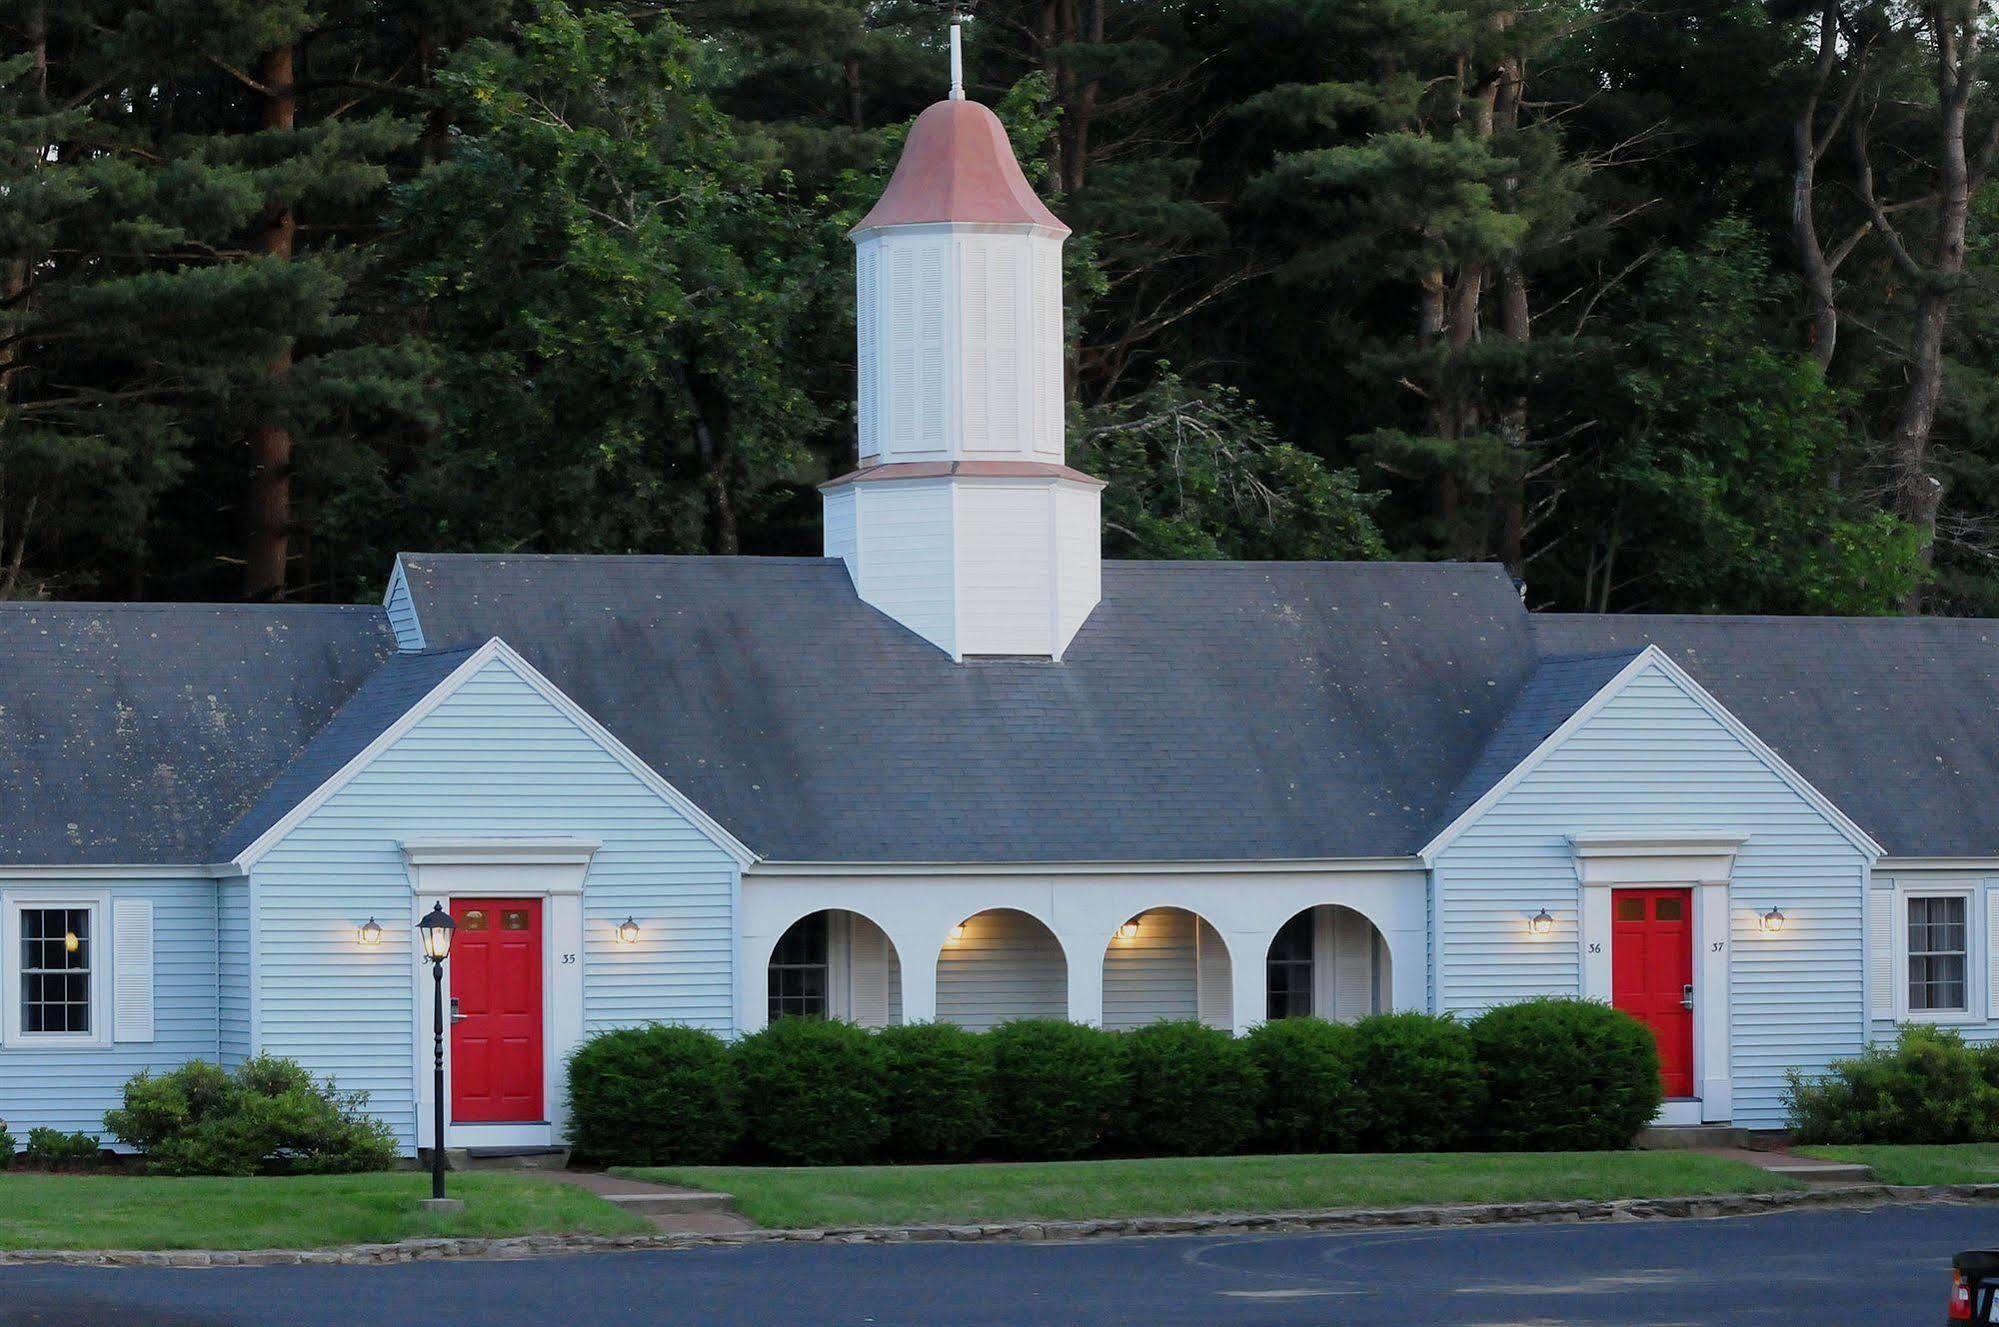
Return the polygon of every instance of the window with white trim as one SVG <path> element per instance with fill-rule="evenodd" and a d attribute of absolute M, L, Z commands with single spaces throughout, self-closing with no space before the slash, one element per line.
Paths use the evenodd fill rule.
<path fill-rule="evenodd" d="M 1968 1013 L 1970 956 L 1969 897 L 1964 894 L 1912 895 L 1906 898 L 1907 956 L 1907 1008 L 1915 1014 Z"/>
<path fill-rule="evenodd" d="M 71 1036 L 89 1038 L 97 1036 L 95 1003 L 98 957 L 98 909 L 93 905 L 20 905 L 17 916 L 18 1027 L 23 1036 Z"/>

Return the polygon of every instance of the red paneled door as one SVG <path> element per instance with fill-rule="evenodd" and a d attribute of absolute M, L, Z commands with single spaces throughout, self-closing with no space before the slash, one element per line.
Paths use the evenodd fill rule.
<path fill-rule="evenodd" d="M 1692 986 L 1692 891 L 1688 889 L 1621 889 L 1614 891 L 1612 949 L 1613 1004 L 1649 1025 L 1659 1045 L 1663 1091 L 1667 1097 L 1691 1097 L 1694 1091 Z"/>
<path fill-rule="evenodd" d="M 460 1123 L 535 1122 L 545 1119 L 543 1094 L 542 917 L 540 900 L 452 899 L 450 910 L 456 925 L 449 961 L 451 997 L 456 1017 L 451 1030 L 451 1119 Z"/>

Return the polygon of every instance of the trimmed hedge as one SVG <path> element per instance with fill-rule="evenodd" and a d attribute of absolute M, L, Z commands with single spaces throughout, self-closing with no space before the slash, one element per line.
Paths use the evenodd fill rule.
<path fill-rule="evenodd" d="M 868 1031 L 848 1022 L 792 1017 L 779 1019 L 735 1044 L 733 1057 L 739 1074 L 748 1145 L 755 1154 L 786 1162 L 811 1165 L 856 1164 L 872 1160 L 888 1138 L 889 1118 L 884 1109 L 884 1080 L 879 1042 Z"/>
<path fill-rule="evenodd" d="M 1858 1057 L 1833 1062 L 1824 1076 L 1812 1078 L 1790 1070 L 1787 1094 L 1793 1125 L 1802 1142 L 1836 1144 L 1942 1144 L 1999 1140 L 1999 1047 L 1970 1048 L 1956 1030 L 1921 1024 L 1904 1026 L 1893 1043 L 1869 1046 Z"/>
<path fill-rule="evenodd" d="M 1269 1021 L 1252 1029 L 1243 1042 L 1261 1073 L 1261 1098 L 1258 1111 L 1258 1145 L 1273 1152 L 1341 1152 L 1355 1149 L 1364 1096 L 1359 1078 L 1359 1036 L 1353 1026 L 1315 1018 L 1290 1018 Z"/>
<path fill-rule="evenodd" d="M 966 1160 L 985 1156 L 1048 1161 L 1106 1154 L 1213 1155 L 1253 1147 L 1274 1152 L 1421 1151 L 1480 1146 L 1533 1150 L 1620 1148 L 1653 1117 L 1659 1098 L 1656 1054 L 1649 1032 L 1629 1016 L 1601 1005 L 1569 1000 L 1539 1000 L 1495 1009 L 1470 1024 L 1423 1014 L 1379 1014 L 1346 1026 L 1308 1017 L 1269 1022 L 1241 1039 L 1195 1022 L 1163 1022 L 1120 1034 L 1058 1020 L 1022 1020 L 979 1034 L 946 1024 L 899 1026 L 872 1032 L 841 1022 L 788 1017 L 728 1047 L 707 1033 L 664 1026 L 602 1034 L 577 1051 L 570 1065 L 574 1139 L 580 1153 L 619 1164 L 688 1164 L 733 1157 L 808 1165 Z M 1988 1098 L 1999 1103 L 1999 1050 L 1983 1054 L 1958 1046 Z"/>
<path fill-rule="evenodd" d="M 569 1061 L 571 1140 L 577 1152 L 593 1160 L 618 1165 L 703 1164 L 722 1160 L 742 1135 L 742 1119 L 736 1069 L 726 1044 L 712 1033 L 697 1029 L 656 1024 L 600 1033 L 579 1046 Z"/>
<path fill-rule="evenodd" d="M 1473 1049 L 1482 1072 L 1485 1105 L 1477 1132 L 1484 1141 L 1504 1151 L 1623 1149 L 1656 1115 L 1662 1099 L 1659 1060 L 1655 1038 L 1639 1020 L 1600 1002 L 1546 998 L 1491 1009 L 1469 1025 Z"/>
<path fill-rule="evenodd" d="M 1122 1139 L 1138 1152 L 1162 1155 L 1212 1155 L 1235 1151 L 1255 1130 L 1262 1075 L 1244 1043 L 1225 1032 L 1194 1021 L 1157 1022 L 1124 1034 L 1123 1053 L 1128 1099 L 1122 1119 Z"/>
<path fill-rule="evenodd" d="M 951 1024 L 925 1023 L 885 1027 L 874 1035 L 881 1057 L 884 1086 L 883 1109 L 888 1120 L 887 1154 L 899 1161 L 949 1161 L 974 1156 L 993 1129 L 993 1062 L 986 1038 Z"/>
<path fill-rule="evenodd" d="M 1483 1085 L 1469 1030 L 1448 1015 L 1439 1017 L 1416 1013 L 1370 1015 L 1355 1023 L 1357 1080 L 1362 1086 L 1356 1131 L 1359 1150 L 1373 1152 L 1436 1151 L 1455 1149 L 1466 1141 L 1483 1098 Z"/>
<path fill-rule="evenodd" d="M 993 1055 L 995 1134 L 1006 1155 L 1025 1160 L 1057 1160 L 1077 1157 L 1096 1149 L 1115 1126 L 1129 1098 L 1118 1036 L 1094 1027 L 1057 1020 L 1022 1020 L 1004 1024 L 987 1034 Z"/>

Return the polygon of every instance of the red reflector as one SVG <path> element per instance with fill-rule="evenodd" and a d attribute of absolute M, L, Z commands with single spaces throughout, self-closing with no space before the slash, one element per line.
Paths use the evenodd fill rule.
<path fill-rule="evenodd" d="M 1952 1277 L 1953 1281 L 1948 1310 L 1948 1319 L 1954 1321 L 1970 1321 L 1973 1315 L 1971 1292 L 1960 1271 L 1953 1269 Z"/>

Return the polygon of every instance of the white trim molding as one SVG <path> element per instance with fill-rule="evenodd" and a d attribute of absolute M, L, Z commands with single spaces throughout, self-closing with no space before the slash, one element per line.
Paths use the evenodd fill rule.
<path fill-rule="evenodd" d="M 756 860 L 755 854 L 648 765 L 500 638 L 495 636 L 472 653 L 362 750 L 239 853 L 230 866 L 237 872 L 246 872 L 304 821 L 492 661 L 500 662 L 579 728 L 640 781 L 695 826 L 708 840 L 744 867 Z"/>
<path fill-rule="evenodd" d="M 0 1043 L 17 1050 L 58 1051 L 100 1051 L 113 1046 L 112 1011 L 115 956 L 111 894 L 103 889 L 77 889 L 51 885 L 10 888 L 0 896 L 0 999 L 5 1001 L 0 1013 Z M 22 909 L 89 909 L 92 913 L 89 963 L 90 1030 L 86 1033 L 27 1033 L 21 1028 L 22 998 L 20 920 Z"/>
<path fill-rule="evenodd" d="M 1728 832 L 1650 833 L 1584 833 L 1569 837 L 1582 890 L 1580 954 L 1583 998 L 1613 1002 L 1613 891 L 1619 887 L 1688 888 L 1693 894 L 1694 1074 L 1698 1108 L 1668 1102 L 1657 1123 L 1722 1122 L 1732 1118 L 1730 1019 L 1730 884 L 1735 856 L 1749 836 Z"/>
<path fill-rule="evenodd" d="M 1988 922 L 1978 906 L 1986 891 L 1981 880 L 1932 880 L 1897 878 L 1892 887 L 1891 921 L 1894 1016 L 1897 1023 L 1923 1023 L 1945 1026 L 1979 1025 L 1986 1021 L 1989 954 L 1987 950 Z M 1910 1008 L 1909 903 L 1915 899 L 1954 898 L 1964 903 L 1964 1006 L 1956 1009 L 1918 1010 Z"/>
<path fill-rule="evenodd" d="M 567 1060 L 583 1038 L 584 945 L 583 898 L 588 870 L 599 845 L 590 839 L 538 838 L 417 838 L 401 844 L 411 881 L 411 931 L 432 903 L 448 903 L 452 897 L 540 899 L 543 903 L 542 931 L 544 1108 L 548 1120 L 499 1126 L 446 1124 L 446 1146 L 553 1144 L 565 1135 L 568 1110 L 563 1090 Z M 412 976 L 414 1038 L 412 1071 L 415 1076 L 418 1147 L 430 1146 L 433 1120 L 433 1003 L 429 963 L 416 956 Z M 450 1037 L 445 1038 L 447 1095 L 451 1076 Z M 445 979 L 449 995 L 450 962 L 447 958 Z"/>

